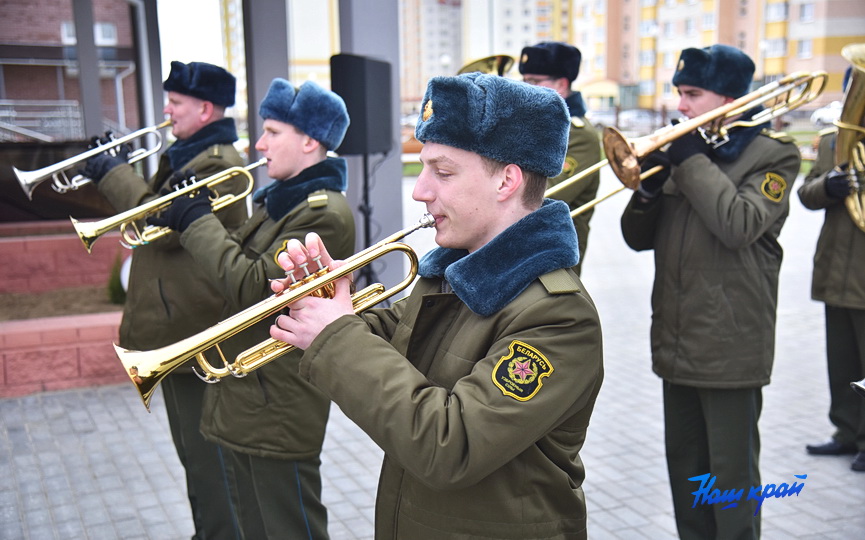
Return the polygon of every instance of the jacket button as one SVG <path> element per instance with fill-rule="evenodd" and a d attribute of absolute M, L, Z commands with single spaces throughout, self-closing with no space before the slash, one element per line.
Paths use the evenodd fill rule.
<path fill-rule="evenodd" d="M 425 301 L 425 307 L 430 308 L 434 306 L 435 305 L 435 301 L 431 299 L 429 299 Z"/>

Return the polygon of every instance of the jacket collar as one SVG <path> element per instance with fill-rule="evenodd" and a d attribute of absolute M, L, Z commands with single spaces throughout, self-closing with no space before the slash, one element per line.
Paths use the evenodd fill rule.
<path fill-rule="evenodd" d="M 579 91 L 574 91 L 564 100 L 568 108 L 570 117 L 583 117 L 586 115 L 587 109 L 586 105 Z"/>
<path fill-rule="evenodd" d="M 439 247 L 427 253 L 419 263 L 419 275 L 426 278 L 443 278 L 447 280 L 456 295 L 474 312 L 483 316 L 490 316 L 503 308 L 520 294 L 538 277 L 556 269 L 574 267 L 580 259 L 576 232 L 566 204 L 560 201 L 546 199 L 540 208 L 509 227 L 480 249 L 470 254 L 466 251 Z"/>
<path fill-rule="evenodd" d="M 719 160 L 726 162 L 731 162 L 735 161 L 754 139 L 759 135 L 762 130 L 770 127 L 770 122 L 751 127 L 738 127 L 731 129 L 728 135 L 729 139 L 727 142 L 713 149 L 712 152 Z M 754 115 L 765 108 L 761 105 L 750 110 L 744 113 L 742 117 L 743 120 L 751 119 Z"/>
<path fill-rule="evenodd" d="M 222 144 L 231 144 L 238 140 L 234 119 L 224 118 L 204 126 L 189 138 L 175 141 L 166 151 L 171 167 L 174 171 L 179 171 L 193 158 L 211 146 Z"/>
<path fill-rule="evenodd" d="M 257 190 L 253 195 L 253 202 L 258 203 L 263 202 L 271 219 L 278 220 L 307 198 L 310 193 L 324 189 L 341 192 L 347 190 L 347 167 L 344 159 L 328 157 L 324 160 L 303 170 L 296 176 L 290 179 L 272 182 L 266 186 Z"/>

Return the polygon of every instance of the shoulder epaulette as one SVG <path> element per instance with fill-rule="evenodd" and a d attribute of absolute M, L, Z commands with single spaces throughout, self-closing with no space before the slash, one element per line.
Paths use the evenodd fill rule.
<path fill-rule="evenodd" d="M 582 118 L 578 117 L 571 117 L 571 122 L 574 126 L 578 128 L 582 128 L 586 125 L 584 120 Z"/>
<path fill-rule="evenodd" d="M 580 293 L 581 289 L 578 283 L 567 269 L 558 269 L 542 275 L 538 278 L 546 289 L 548 293 L 552 295 L 559 294 Z"/>
<path fill-rule="evenodd" d="M 761 132 L 762 134 L 767 136 L 780 142 L 787 143 L 795 143 L 795 138 L 785 132 L 782 132 L 769 129 L 763 129 Z"/>
<path fill-rule="evenodd" d="M 307 201 L 309 208 L 320 208 L 328 206 L 328 196 L 326 190 L 322 189 L 322 190 L 315 191 L 309 194 L 307 198 Z"/>
<path fill-rule="evenodd" d="M 822 130 L 818 131 L 817 136 L 821 137 L 835 133 L 839 130 L 837 126 L 832 126 L 825 128 Z"/>

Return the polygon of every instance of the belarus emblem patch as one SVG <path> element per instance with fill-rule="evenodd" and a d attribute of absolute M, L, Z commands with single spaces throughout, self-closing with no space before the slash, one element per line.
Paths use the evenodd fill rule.
<path fill-rule="evenodd" d="M 555 369 L 543 354 L 533 347 L 520 341 L 513 340 L 508 348 L 510 353 L 501 357 L 494 369 L 492 375 L 492 382 L 502 390 L 503 394 L 520 401 L 527 401 L 538 393 L 543 384 L 543 378 L 550 376 Z"/>
<path fill-rule="evenodd" d="M 768 172 L 766 175 L 761 187 L 762 193 L 768 198 L 774 202 L 779 202 L 783 199 L 784 192 L 787 186 L 786 182 L 779 174 Z"/>

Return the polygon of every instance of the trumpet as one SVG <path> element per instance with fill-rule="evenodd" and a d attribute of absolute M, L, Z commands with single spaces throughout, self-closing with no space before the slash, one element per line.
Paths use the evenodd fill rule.
<path fill-rule="evenodd" d="M 770 121 L 815 99 L 822 93 L 828 74 L 824 71 L 796 72 L 766 85 L 727 104 L 680 123 L 662 128 L 649 135 L 633 139 L 627 139 L 615 128 L 606 126 L 601 141 L 607 158 L 563 181 L 544 192 L 546 197 L 551 197 L 609 164 L 625 188 L 636 190 L 642 180 L 650 176 L 640 172 L 640 161 L 650 154 L 676 139 L 697 130 L 708 144 L 718 147 L 729 140 L 729 132 L 738 127 L 753 127 Z M 601 196 L 572 211 L 572 218 L 622 190 L 617 188 L 611 193 Z M 748 120 L 731 120 L 754 107 L 765 104 L 770 104 Z M 654 174 L 662 168 L 652 168 Z"/>
<path fill-rule="evenodd" d="M 52 188 L 60 194 L 75 190 L 92 181 L 79 173 L 75 173 L 71 178 L 70 174 L 89 159 L 104 152 L 115 152 L 120 146 L 150 134 L 154 135 L 158 140 L 152 148 L 139 148 L 129 153 L 127 160 L 128 164 L 133 164 L 155 153 L 161 148 L 163 141 L 161 130 L 171 125 L 171 121 L 167 120 L 155 126 L 142 129 L 120 138 L 113 139 L 105 144 L 97 146 L 77 155 L 66 159 L 55 164 L 31 171 L 23 171 L 13 167 L 13 171 L 28 199 L 32 200 L 32 194 L 34 189 L 45 180 L 52 179 Z"/>
<path fill-rule="evenodd" d="M 233 167 L 176 190 L 168 194 L 109 218 L 93 222 L 80 222 L 74 218 L 70 218 L 78 236 L 89 253 L 94 242 L 102 235 L 118 227 L 123 238 L 122 242 L 126 247 L 133 248 L 147 244 L 170 233 L 171 228 L 148 225 L 139 230 L 137 222 L 147 217 L 155 215 L 169 206 L 179 197 L 191 196 L 204 188 L 213 189 L 214 195 L 211 201 L 211 208 L 215 212 L 243 199 L 253 191 L 254 181 L 250 171 L 266 163 L 266 157 L 245 167 Z M 227 193 L 221 196 L 214 187 L 237 176 L 244 176 L 248 182 L 246 188 L 239 194 Z"/>
<path fill-rule="evenodd" d="M 369 264 L 388 253 L 402 251 L 411 264 L 408 274 L 400 283 L 389 289 L 377 282 L 352 295 L 354 313 L 359 313 L 381 302 L 408 287 L 415 279 L 418 269 L 418 257 L 412 248 L 399 240 L 420 229 L 434 226 L 436 220 L 429 214 L 424 214 L 417 224 L 392 235 L 345 260 L 343 266 L 333 270 L 322 267 L 287 288 L 203 331 L 171 345 L 150 351 L 133 351 L 114 345 L 115 351 L 148 410 L 152 396 L 159 382 L 172 371 L 194 357 L 203 373 L 193 369 L 204 382 L 215 383 L 227 376 L 242 377 L 294 349 L 291 345 L 270 338 L 242 352 L 230 363 L 219 348 L 221 343 L 261 321 L 276 314 L 290 304 L 306 296 L 332 297 L 335 281 Z M 215 367 L 204 358 L 206 350 L 215 350 L 225 367 Z"/>

